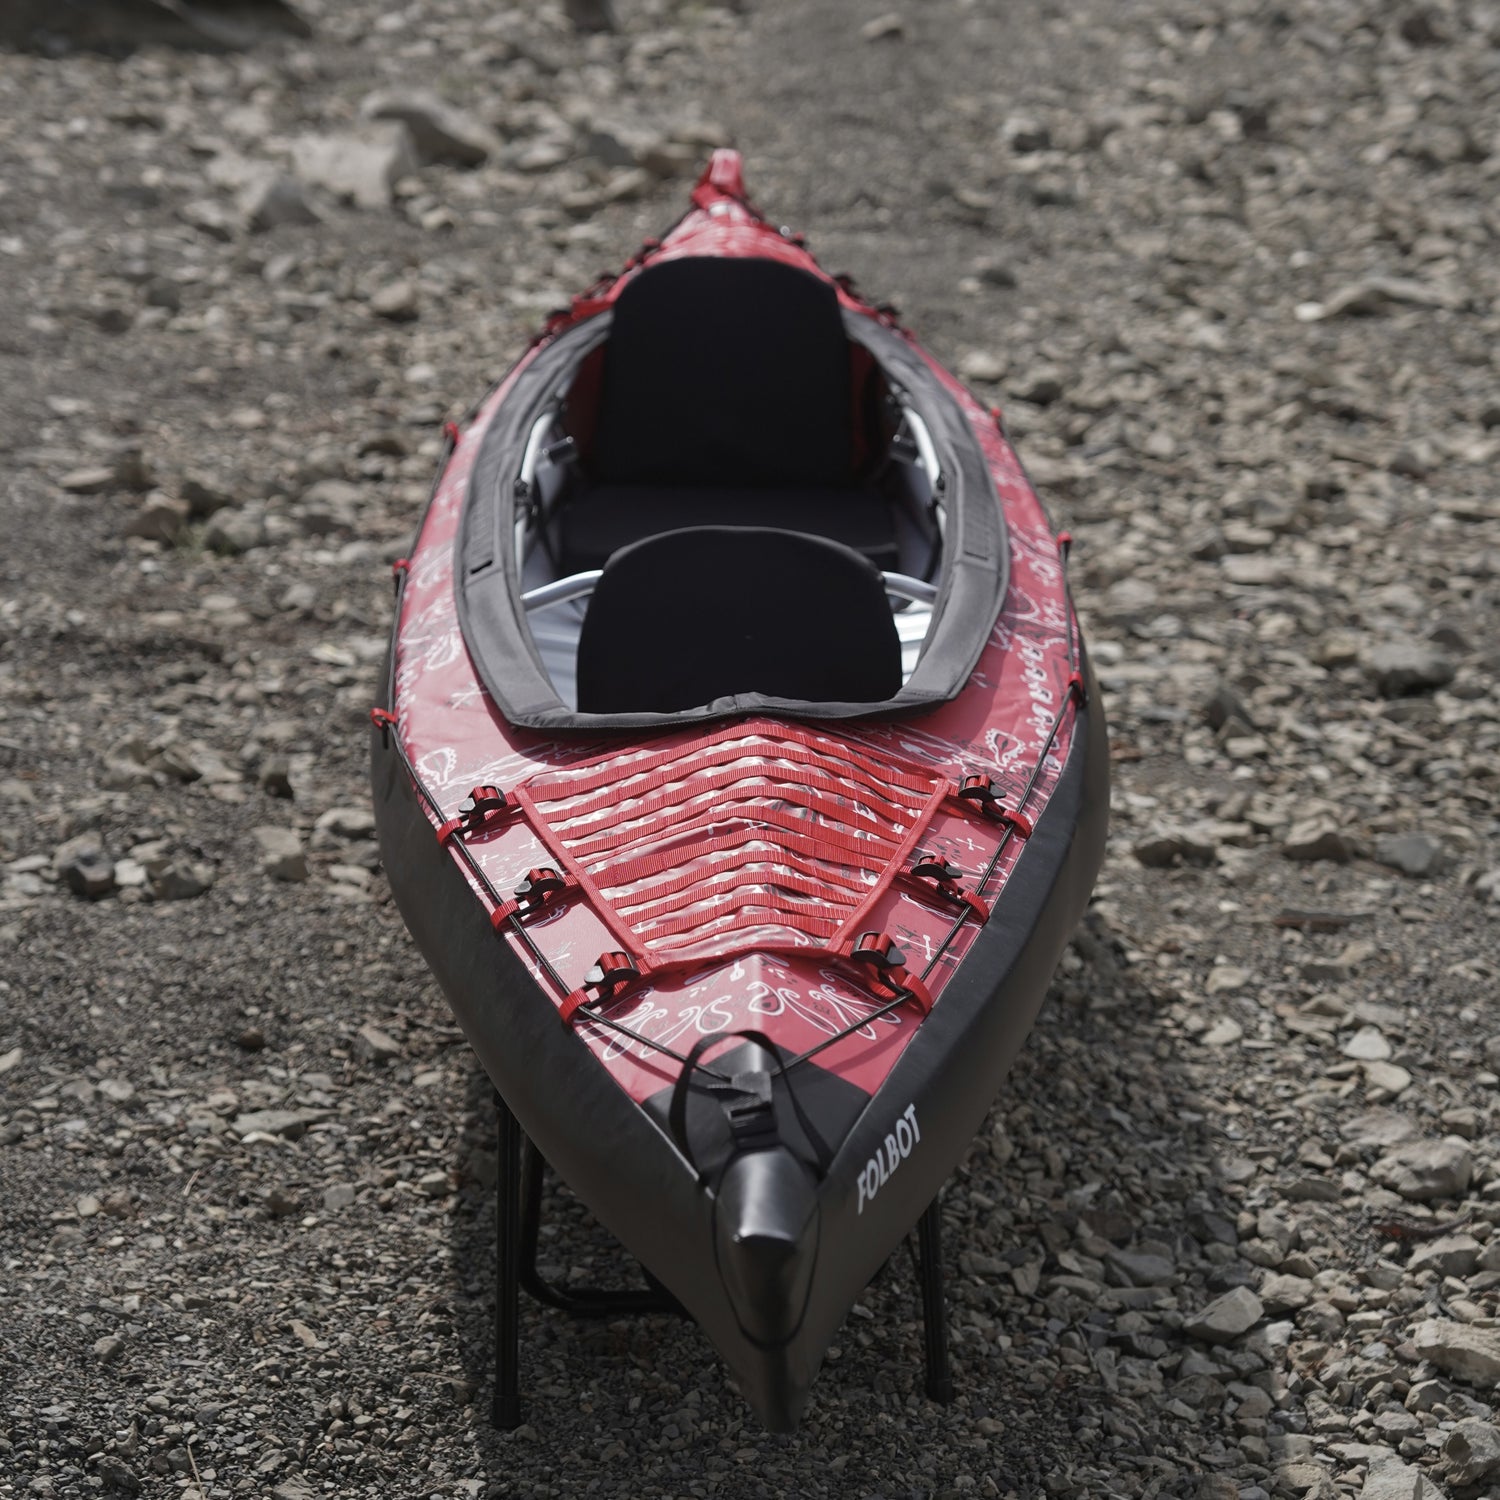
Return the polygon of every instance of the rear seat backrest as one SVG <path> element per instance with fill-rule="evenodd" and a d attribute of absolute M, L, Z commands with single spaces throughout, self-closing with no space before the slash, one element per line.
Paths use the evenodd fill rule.
<path fill-rule="evenodd" d="M 765 259 L 691 257 L 650 264 L 628 283 L 615 303 L 610 337 L 604 347 L 603 380 L 592 454 L 593 479 L 598 483 L 715 486 L 738 488 L 843 487 L 853 484 L 850 356 L 835 287 L 802 269 Z"/>

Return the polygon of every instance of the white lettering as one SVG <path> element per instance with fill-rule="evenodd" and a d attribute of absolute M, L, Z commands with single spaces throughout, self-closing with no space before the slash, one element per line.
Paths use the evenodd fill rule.
<path fill-rule="evenodd" d="M 891 1175 L 910 1154 L 921 1138 L 914 1105 L 910 1103 L 859 1174 L 857 1180 L 857 1214 L 862 1214 L 864 1207 L 889 1180 Z"/>

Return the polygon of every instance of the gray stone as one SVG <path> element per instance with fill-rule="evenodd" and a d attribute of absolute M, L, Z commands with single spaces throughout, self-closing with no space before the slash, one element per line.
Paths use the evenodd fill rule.
<path fill-rule="evenodd" d="M 446 163 L 466 167 L 477 166 L 500 151 L 502 144 L 498 137 L 483 123 L 448 104 L 432 91 L 424 89 L 383 89 L 367 97 L 360 108 L 365 119 L 399 122 L 408 130 L 417 159 L 423 164 Z"/>
<path fill-rule="evenodd" d="M 1260 1295 L 1266 1311 L 1273 1314 L 1297 1311 L 1308 1305 L 1316 1290 L 1313 1283 L 1305 1277 L 1287 1274 L 1279 1274 L 1267 1277 L 1260 1289 Z"/>
<path fill-rule="evenodd" d="M 58 481 L 59 487 L 68 493 L 86 496 L 103 494 L 117 487 L 114 469 L 108 466 L 92 465 L 66 472 Z"/>
<path fill-rule="evenodd" d="M 1376 841 L 1375 856 L 1377 861 L 1415 878 L 1420 878 L 1436 872 L 1441 868 L 1444 857 L 1443 844 L 1432 836 L 1420 833 L 1385 834 Z"/>
<path fill-rule="evenodd" d="M 355 131 L 330 135 L 304 135 L 293 143 L 292 152 L 294 171 L 302 181 L 321 188 L 362 208 L 377 209 L 390 206 L 396 181 L 416 173 L 420 165 L 410 131 L 400 122 L 374 122 Z"/>
<path fill-rule="evenodd" d="M 328 1112 L 323 1110 L 309 1110 L 269 1109 L 244 1113 L 235 1117 L 231 1126 L 242 1138 L 254 1134 L 267 1134 L 293 1140 L 299 1139 L 310 1125 L 328 1117 Z"/>
<path fill-rule="evenodd" d="M 212 868 L 206 864 L 179 857 L 163 864 L 149 875 L 151 893 L 157 901 L 170 901 L 192 899 L 205 894 L 212 886 L 215 877 Z"/>
<path fill-rule="evenodd" d="M 1420 1129 L 1416 1122 L 1408 1116 L 1393 1110 L 1376 1109 L 1364 1112 L 1346 1121 L 1340 1128 L 1340 1135 L 1350 1144 L 1363 1149 L 1386 1149 L 1401 1145 L 1419 1138 Z"/>
<path fill-rule="evenodd" d="M 1359 1495 L 1359 1500 L 1421 1500 L 1422 1476 L 1418 1470 L 1401 1462 L 1392 1455 L 1382 1461 L 1371 1458 L 1365 1480 Z"/>
<path fill-rule="evenodd" d="M 191 516 L 191 508 L 188 501 L 157 491 L 148 495 L 127 524 L 125 532 L 127 536 L 156 541 L 169 545 L 175 543 L 184 532 Z"/>
<path fill-rule="evenodd" d="M 1172 1260 L 1164 1255 L 1112 1248 L 1105 1255 L 1106 1265 L 1118 1274 L 1128 1286 L 1139 1287 L 1161 1286 L 1173 1282 L 1178 1274 Z"/>
<path fill-rule="evenodd" d="M 1411 1340 L 1418 1354 L 1449 1374 L 1485 1390 L 1500 1389 L 1500 1330 L 1480 1328 L 1452 1321 L 1432 1319 L 1419 1324 L 1413 1331 Z"/>
<path fill-rule="evenodd" d="M 126 1346 L 124 1340 L 117 1336 L 110 1335 L 99 1338 L 93 1345 L 94 1356 L 103 1364 L 112 1364 L 123 1355 Z"/>
<path fill-rule="evenodd" d="M 324 1210 L 332 1212 L 340 1211 L 353 1205 L 356 1200 L 356 1189 L 353 1185 L 345 1183 L 330 1184 L 324 1190 L 322 1198 Z"/>
<path fill-rule="evenodd" d="M 1465 1232 L 1440 1237 L 1417 1247 L 1408 1262 L 1408 1271 L 1429 1269 L 1442 1276 L 1466 1277 L 1475 1270 L 1481 1250 L 1480 1242 Z"/>
<path fill-rule="evenodd" d="M 330 809 L 318 817 L 315 827 L 320 831 L 326 831 L 347 839 L 366 839 L 373 835 L 375 826 L 373 810 L 366 805 Z"/>
<path fill-rule="evenodd" d="M 263 826 L 254 827 L 252 833 L 261 849 L 261 869 L 275 880 L 296 883 L 306 881 L 310 875 L 300 837 L 295 830 L 274 826 Z"/>
<path fill-rule="evenodd" d="M 1362 665 L 1383 697 L 1398 698 L 1444 686 L 1453 680 L 1455 672 L 1452 662 L 1434 647 L 1415 640 L 1399 640 L 1379 644 L 1362 653 Z"/>
<path fill-rule="evenodd" d="M 1302 862 L 1323 861 L 1347 864 L 1354 856 L 1353 844 L 1332 819 L 1324 814 L 1294 822 L 1282 844 L 1282 854 L 1289 859 Z"/>
<path fill-rule="evenodd" d="M 376 315 L 395 322 L 411 321 L 419 317 L 419 304 L 416 286 L 410 280 L 399 280 L 381 287 L 370 298 L 370 308 Z"/>
<path fill-rule="evenodd" d="M 264 515 L 257 509 L 247 508 L 243 510 L 221 509 L 210 518 L 204 529 L 203 542 L 208 550 L 226 556 L 238 556 L 265 544 L 266 538 Z"/>
<path fill-rule="evenodd" d="M 1260 1298 L 1247 1287 L 1236 1287 L 1212 1301 L 1204 1309 L 1184 1320 L 1184 1332 L 1207 1343 L 1220 1344 L 1232 1342 L 1250 1330 L 1262 1317 L 1264 1308 Z"/>
<path fill-rule="evenodd" d="M 1433 1199 L 1458 1197 L 1468 1189 L 1472 1176 L 1472 1158 L 1468 1145 L 1458 1137 L 1446 1137 L 1441 1140 L 1415 1142 L 1398 1148 L 1375 1163 L 1371 1174 L 1376 1182 L 1393 1190 L 1410 1201 L 1425 1202 Z"/>
<path fill-rule="evenodd" d="M 303 226 L 321 223 L 322 217 L 308 200 L 302 184 L 295 176 L 274 170 L 257 178 L 243 186 L 238 196 L 238 206 L 247 229 L 253 233 L 263 233 L 289 226 Z"/>
<path fill-rule="evenodd" d="M 1344 1056 L 1361 1061 L 1385 1061 L 1391 1057 L 1393 1048 L 1379 1030 L 1373 1026 L 1365 1026 L 1351 1036 L 1340 1049 Z"/>
<path fill-rule="evenodd" d="M 356 1050 L 363 1056 L 373 1061 L 390 1061 L 402 1055 L 402 1045 L 374 1023 L 370 1021 L 360 1028 L 356 1038 Z"/>
<path fill-rule="evenodd" d="M 1488 1422 L 1470 1418 L 1459 1422 L 1448 1435 L 1443 1445 L 1443 1456 L 1448 1468 L 1448 1477 L 1453 1483 L 1464 1486 L 1475 1484 L 1500 1470 L 1500 1429 Z"/>

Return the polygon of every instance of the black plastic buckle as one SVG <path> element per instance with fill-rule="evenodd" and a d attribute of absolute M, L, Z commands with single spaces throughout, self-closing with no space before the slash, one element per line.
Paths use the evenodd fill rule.
<path fill-rule="evenodd" d="M 1002 788 L 997 783 L 986 775 L 978 774 L 960 778 L 955 794 L 958 799 L 968 802 L 983 811 L 989 812 L 1000 805 Z"/>
<path fill-rule="evenodd" d="M 627 953 L 620 951 L 611 951 L 602 954 L 592 969 L 584 977 L 584 986 L 598 991 L 601 998 L 605 998 L 616 990 L 640 978 L 640 971 L 634 959 Z"/>
<path fill-rule="evenodd" d="M 932 881 L 941 888 L 955 884 L 961 878 L 963 871 L 937 854 L 926 852 L 918 854 L 908 873 L 915 878 Z"/>
<path fill-rule="evenodd" d="M 554 867 L 537 867 L 528 871 L 526 876 L 514 889 L 513 894 L 522 910 L 529 911 L 537 909 L 566 891 L 567 881 Z"/>
<path fill-rule="evenodd" d="M 492 814 L 506 809 L 511 805 L 507 794 L 498 786 L 486 785 L 474 788 L 466 799 L 458 805 L 457 814 L 466 827 L 473 827 Z"/>
<path fill-rule="evenodd" d="M 870 964 L 882 972 L 890 969 L 903 967 L 907 957 L 888 934 L 871 931 L 860 935 L 851 951 L 851 958 Z"/>
<path fill-rule="evenodd" d="M 765 1149 L 778 1144 L 779 1138 L 774 1115 L 774 1099 L 771 1074 L 762 1069 L 735 1075 L 728 1083 L 719 1086 L 720 1091 L 729 1097 L 724 1100 L 724 1111 L 735 1147 L 739 1150 Z"/>

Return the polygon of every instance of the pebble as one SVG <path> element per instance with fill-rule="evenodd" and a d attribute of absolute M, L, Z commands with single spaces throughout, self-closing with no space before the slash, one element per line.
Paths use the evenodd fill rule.
<path fill-rule="evenodd" d="M 1442 1276 L 1465 1277 L 1474 1272 L 1482 1247 L 1474 1237 L 1466 1232 L 1443 1236 L 1420 1245 L 1414 1250 L 1407 1264 L 1408 1272 L 1414 1272 L 1424 1269 L 1432 1270 Z"/>
<path fill-rule="evenodd" d="M 1207 1343 L 1216 1345 L 1231 1343 L 1249 1331 L 1263 1317 L 1264 1307 L 1260 1298 L 1247 1287 L 1241 1286 L 1232 1289 L 1212 1301 L 1199 1312 L 1186 1318 L 1183 1323 L 1184 1332 Z"/>
<path fill-rule="evenodd" d="M 1366 1026 L 1361 1028 L 1345 1041 L 1340 1050 L 1345 1057 L 1368 1062 L 1388 1060 L 1392 1055 L 1393 1050 L 1389 1042 L 1375 1026 Z"/>
<path fill-rule="evenodd" d="M 1315 816 L 1298 821 L 1292 825 L 1282 845 L 1282 854 L 1286 859 L 1303 862 L 1324 861 L 1345 864 L 1354 858 L 1354 845 L 1331 817 Z"/>
<path fill-rule="evenodd" d="M 1421 1202 L 1461 1196 L 1470 1186 L 1473 1169 L 1471 1151 L 1461 1138 L 1450 1137 L 1435 1141 L 1420 1141 L 1401 1146 L 1377 1160 L 1371 1172 L 1373 1179 L 1411 1201 Z"/>
<path fill-rule="evenodd" d="M 413 320 L 419 316 L 419 302 L 415 285 L 410 280 L 399 280 L 379 288 L 370 299 L 371 309 L 376 315 L 392 321 L 401 322 Z"/>
<path fill-rule="evenodd" d="M 295 883 L 309 880 L 310 873 L 300 838 L 294 829 L 262 825 L 251 830 L 261 850 L 261 869 L 275 880 Z"/>
<path fill-rule="evenodd" d="M 1443 1458 L 1447 1466 L 1447 1477 L 1454 1484 L 1466 1486 L 1476 1484 L 1500 1471 L 1500 1429 L 1488 1422 L 1470 1418 L 1457 1423 L 1444 1440 L 1442 1450 Z"/>
<path fill-rule="evenodd" d="M 117 1336 L 107 1335 L 97 1340 L 93 1346 L 94 1355 L 101 1364 L 113 1364 L 125 1353 L 125 1341 Z"/>
<path fill-rule="evenodd" d="M 323 189 L 364 209 L 388 209 L 393 201 L 393 188 L 400 179 L 417 173 L 420 163 L 411 132 L 400 122 L 381 121 L 347 132 L 302 135 L 292 142 L 292 163 L 297 176 L 305 183 Z"/>
<path fill-rule="evenodd" d="M 477 167 L 500 151 L 502 144 L 497 136 L 480 121 L 449 105 L 429 89 L 382 89 L 366 97 L 361 106 L 361 113 L 366 119 L 395 121 L 407 128 L 416 157 L 422 164 L 445 163 L 465 167 Z"/>
<path fill-rule="evenodd" d="M 1500 1389 L 1500 1330 L 1472 1327 L 1459 1322 L 1431 1319 L 1418 1324 L 1411 1333 L 1411 1342 L 1417 1353 L 1445 1372 L 1484 1390 Z"/>
<path fill-rule="evenodd" d="M 1364 668 L 1384 698 L 1394 699 L 1445 686 L 1453 681 L 1456 672 L 1452 662 L 1436 648 L 1413 639 L 1379 643 L 1361 654 Z"/>
<path fill-rule="evenodd" d="M 1378 861 L 1415 878 L 1423 878 L 1433 873 L 1440 867 L 1445 851 L 1440 840 L 1422 833 L 1386 834 L 1377 839 L 1374 854 Z"/>

